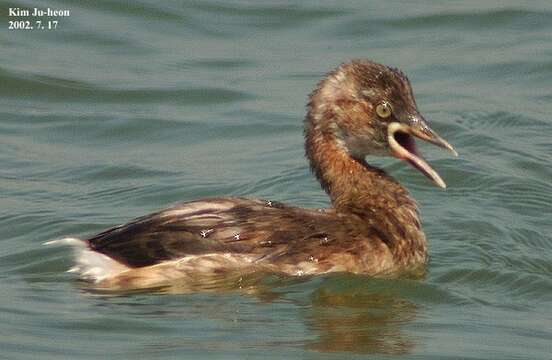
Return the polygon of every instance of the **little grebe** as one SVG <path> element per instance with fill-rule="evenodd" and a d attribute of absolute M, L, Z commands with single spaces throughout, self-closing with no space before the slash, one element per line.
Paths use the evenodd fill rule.
<path fill-rule="evenodd" d="M 415 201 L 401 185 L 384 171 L 369 165 L 364 159 L 366 155 L 390 155 L 408 162 L 439 186 L 445 189 L 445 183 L 417 151 L 414 136 L 455 153 L 451 145 L 432 131 L 418 111 L 409 80 L 401 71 L 367 60 L 355 60 L 339 66 L 322 80 L 311 95 L 305 120 L 306 153 L 312 170 L 331 199 L 332 207 L 327 209 L 304 209 L 269 201 L 240 198 L 214 198 L 183 203 L 112 228 L 84 240 L 69 238 L 56 241 L 76 245 L 78 265 L 71 270 L 101 286 L 148 286 L 158 282 L 185 278 L 201 273 L 218 273 L 232 270 L 245 271 L 265 270 L 294 275 L 318 274 L 338 271 L 373 275 L 394 273 L 419 267 L 427 262 L 427 246 Z"/>

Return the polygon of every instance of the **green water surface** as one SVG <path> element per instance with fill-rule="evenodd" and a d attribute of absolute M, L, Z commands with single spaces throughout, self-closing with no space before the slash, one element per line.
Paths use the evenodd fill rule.
<path fill-rule="evenodd" d="M 0 358 L 19 359 L 552 359 L 552 119 L 552 2 L 548 1 L 176 1 L 137 0 L 49 1 L 0 1 L 0 349 Z M 108 295 L 87 290 L 65 271 L 73 265 L 69 249 L 42 246 L 43 242 L 67 236 L 83 237 L 179 201 L 222 195 L 258 197 L 313 207 L 328 206 L 328 199 L 310 173 L 303 155 L 302 121 L 308 94 L 325 73 L 343 61 L 362 56 L 403 69 L 411 79 L 420 110 L 438 132 L 457 148 L 459 159 L 422 143 L 421 150 L 449 185 L 447 191 L 439 190 L 413 169 L 393 159 L 370 160 L 400 179 L 419 202 L 432 257 L 424 279 L 378 279 L 340 274 L 301 279 L 272 276 L 228 280 L 223 289 L 182 294 L 144 293 Z M 60 18 L 56 30 L 8 30 L 9 7 L 69 9 L 71 16 Z"/>

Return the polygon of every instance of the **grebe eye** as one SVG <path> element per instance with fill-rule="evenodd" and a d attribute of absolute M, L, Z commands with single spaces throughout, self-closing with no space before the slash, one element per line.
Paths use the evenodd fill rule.
<path fill-rule="evenodd" d="M 392 109 L 391 105 L 387 102 L 382 102 L 376 106 L 376 114 L 382 118 L 388 118 L 392 113 Z"/>

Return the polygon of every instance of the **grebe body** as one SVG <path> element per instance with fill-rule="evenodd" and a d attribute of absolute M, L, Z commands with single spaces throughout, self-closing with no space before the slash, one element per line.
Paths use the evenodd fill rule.
<path fill-rule="evenodd" d="M 428 259 L 426 238 L 423 232 L 416 203 L 405 188 L 384 171 L 368 164 L 364 158 L 369 155 L 393 156 L 406 161 L 444 189 L 445 183 L 417 151 L 415 137 L 454 152 L 452 146 L 434 132 L 418 111 L 409 80 L 399 70 L 366 60 L 353 60 L 338 67 L 324 78 L 311 95 L 305 120 L 305 150 L 312 170 L 331 199 L 331 207 L 326 209 L 305 209 L 271 201 L 229 197 L 186 202 L 115 227 L 83 240 L 68 238 L 56 241 L 75 245 L 78 263 L 71 271 L 101 287 L 121 288 L 154 286 L 158 283 L 188 278 L 207 273 L 270 271 L 293 275 L 308 275 L 332 272 L 345 272 L 373 275 L 398 273 L 425 265 Z"/>

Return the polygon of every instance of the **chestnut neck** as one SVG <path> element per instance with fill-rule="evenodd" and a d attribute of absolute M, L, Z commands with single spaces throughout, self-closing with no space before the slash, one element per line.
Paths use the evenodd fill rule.
<path fill-rule="evenodd" d="M 384 206 L 390 209 L 405 206 L 416 211 L 416 204 L 405 188 L 383 170 L 368 164 L 364 159 L 356 158 L 349 154 L 339 140 L 330 135 L 306 133 L 306 154 L 310 162 L 311 168 L 317 177 L 322 187 L 328 194 L 335 209 L 342 212 L 353 212 L 359 214 L 365 213 L 370 214 Z"/>
<path fill-rule="evenodd" d="M 305 122 L 306 155 L 310 162 L 311 168 L 330 197 L 332 205 L 337 212 L 349 216 L 356 216 L 373 225 L 396 256 L 407 257 L 406 253 L 419 250 L 425 252 L 426 247 L 425 238 L 421 228 L 416 201 L 411 197 L 406 189 L 384 171 L 378 168 L 371 166 L 363 159 L 356 158 L 350 155 L 345 145 L 336 133 L 334 125 L 329 121 L 316 122 L 323 117 L 313 115 L 311 107 Z"/>

